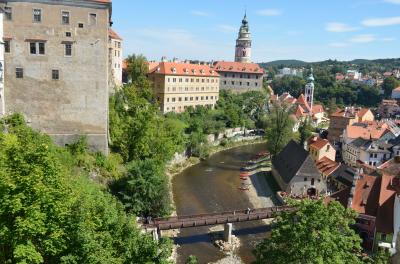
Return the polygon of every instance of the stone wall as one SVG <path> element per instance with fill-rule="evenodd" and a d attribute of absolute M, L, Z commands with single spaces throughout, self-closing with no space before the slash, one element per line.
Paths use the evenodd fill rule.
<path fill-rule="evenodd" d="M 53 137 L 58 144 L 63 145 L 72 143 L 80 135 L 87 135 L 89 144 L 92 149 L 108 153 L 108 147 L 108 56 L 108 37 L 109 15 L 108 5 L 85 1 L 59 1 L 49 4 L 45 1 L 9 1 L 8 6 L 12 8 L 12 20 L 5 20 L 4 24 L 5 38 L 10 40 L 11 51 L 5 55 L 6 70 L 5 79 L 7 86 L 5 90 L 6 106 L 6 112 L 21 112 L 33 128 L 48 134 Z M 30 52 L 30 42 L 45 42 L 45 54 L 35 55 Z M 70 12 L 70 24 L 61 24 L 61 14 L 64 10 Z M 41 9 L 42 22 L 33 22 L 33 9 Z M 65 43 L 72 44 L 72 56 L 65 56 Z M 16 78 L 16 67 L 23 68 L 23 78 Z M 52 70 L 59 70 L 59 79 L 55 81 L 52 77 Z M 96 14 L 96 19 L 94 24 L 90 14 Z"/>

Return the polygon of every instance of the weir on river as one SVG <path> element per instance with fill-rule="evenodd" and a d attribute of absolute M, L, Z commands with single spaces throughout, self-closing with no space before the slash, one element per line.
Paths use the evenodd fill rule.
<path fill-rule="evenodd" d="M 236 210 L 238 208 L 254 208 L 247 193 L 238 189 L 241 185 L 240 172 L 240 168 L 249 160 L 255 156 L 258 152 L 265 150 L 265 144 L 257 144 L 236 148 L 218 153 L 206 160 L 194 166 L 175 176 L 172 182 L 175 205 L 178 215 L 189 215 L 204 214 Z M 189 255 L 194 255 L 198 257 L 200 263 L 214 262 L 224 257 L 224 254 L 212 244 L 212 238 L 209 234 L 209 227 L 200 227 L 195 229 L 182 229 L 175 241 L 179 246 L 178 251 L 178 263 L 184 263 Z M 251 252 L 257 243 L 261 242 L 266 236 L 268 231 L 268 227 L 256 222 L 248 222 L 234 224 L 234 234 L 238 236 L 241 242 L 241 246 L 237 253 L 245 263 L 250 263 L 254 258 Z M 263 198 L 264 207 L 275 206 L 274 192 L 269 185 L 263 187 Z"/>

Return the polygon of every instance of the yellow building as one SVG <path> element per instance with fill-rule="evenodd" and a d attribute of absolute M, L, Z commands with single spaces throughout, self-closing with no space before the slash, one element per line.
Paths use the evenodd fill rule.
<path fill-rule="evenodd" d="M 203 65 L 175 62 L 162 62 L 158 63 L 149 63 L 149 79 L 152 81 L 155 95 L 158 102 L 163 113 L 171 112 L 175 112 L 179 113 L 185 111 L 188 107 L 205 106 L 213 108 L 218 100 L 219 92 L 219 74 L 207 65 Z"/>
<path fill-rule="evenodd" d="M 309 141 L 309 152 L 314 161 L 318 161 L 325 157 L 329 158 L 330 160 L 335 161 L 336 151 L 334 147 L 330 144 L 328 140 L 317 137 L 312 137 Z"/>

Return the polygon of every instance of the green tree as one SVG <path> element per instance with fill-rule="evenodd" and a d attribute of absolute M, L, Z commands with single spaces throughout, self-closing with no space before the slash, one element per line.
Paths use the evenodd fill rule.
<path fill-rule="evenodd" d="M 145 160 L 139 160 L 128 164 L 127 169 L 128 171 L 127 176 L 116 182 L 112 189 L 117 192 L 117 197 L 118 195 L 128 211 L 136 215 L 147 217 L 149 216 L 154 217 L 165 216 L 169 214 L 171 209 L 170 204 L 170 199 L 168 181 L 166 176 L 164 173 L 165 167 L 156 160 L 147 159 Z"/>
<path fill-rule="evenodd" d="M 385 98 L 389 98 L 391 96 L 393 89 L 398 88 L 396 87 L 400 86 L 400 81 L 399 81 L 395 78 L 392 76 L 385 79 L 382 85 L 382 90 L 383 88 Z"/>
<path fill-rule="evenodd" d="M 277 217 L 271 236 L 257 246 L 255 252 L 257 264 L 310 264 L 314 263 L 327 264 L 347 263 L 351 264 L 364 263 L 359 257 L 361 252 L 361 239 L 350 226 L 355 223 L 355 219 L 356 215 L 354 211 L 346 209 L 336 202 L 332 202 L 327 205 L 322 201 L 302 200 L 304 201 L 294 203 L 296 210 L 292 212 L 283 213 Z"/>
<path fill-rule="evenodd" d="M 308 118 L 307 118 L 303 121 L 302 121 L 299 127 L 299 142 L 301 146 L 303 146 L 307 139 L 311 137 L 312 136 L 312 132 L 313 130 L 312 126 L 311 126 Z"/>
<path fill-rule="evenodd" d="M 171 243 L 168 239 L 156 242 L 149 236 L 141 233 L 135 224 L 135 218 L 125 213 L 122 204 L 110 195 L 104 192 L 103 188 L 89 180 L 86 170 L 76 166 L 75 158 L 68 150 L 55 146 L 48 136 L 37 133 L 25 125 L 21 116 L 14 115 L 0 122 L 5 122 L 8 133 L 0 132 L 0 263 L 50 263 L 73 264 L 83 263 L 94 264 L 102 264 L 155 263 L 166 264 L 171 253 Z"/>
<path fill-rule="evenodd" d="M 290 110 L 289 106 L 283 105 L 274 104 L 271 112 L 268 117 L 266 131 L 267 144 L 267 148 L 273 156 L 277 155 L 286 145 L 290 140 L 293 136 L 293 122 L 290 116 Z"/>

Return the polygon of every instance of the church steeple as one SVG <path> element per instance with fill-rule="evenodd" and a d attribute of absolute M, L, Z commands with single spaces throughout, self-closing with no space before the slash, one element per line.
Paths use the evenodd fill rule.
<path fill-rule="evenodd" d="M 311 115 L 312 113 L 313 104 L 314 88 L 315 88 L 314 83 L 313 68 L 311 68 L 311 72 L 308 78 L 307 79 L 307 83 L 305 87 L 305 94 L 306 100 L 308 104 L 309 105 L 311 110 Z"/>
<path fill-rule="evenodd" d="M 247 12 L 245 12 L 236 42 L 235 58 L 235 62 L 242 62 L 247 63 L 251 62 L 251 44 L 250 31 L 248 22 L 247 17 Z"/>

